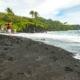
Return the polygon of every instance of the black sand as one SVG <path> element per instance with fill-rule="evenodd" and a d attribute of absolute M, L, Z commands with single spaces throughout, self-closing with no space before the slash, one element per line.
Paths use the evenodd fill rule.
<path fill-rule="evenodd" d="M 37 42 L 33 41 L 29 39 L 17 37 L 7 36 L 0 35 L 0 80 L 80 80 L 80 64 L 79 60 L 74 59 L 72 56 L 73 54 L 64 50 L 60 48 L 44 44 L 45 43 Z"/>

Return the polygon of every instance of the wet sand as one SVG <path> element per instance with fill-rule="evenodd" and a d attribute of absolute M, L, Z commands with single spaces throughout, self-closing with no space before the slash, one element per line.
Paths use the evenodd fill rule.
<path fill-rule="evenodd" d="M 41 42 L 34 41 L 26 38 L 16 37 L 10 36 L 0 35 L 0 80 L 80 80 L 80 64 L 79 60 L 72 58 L 73 54 L 62 49 L 57 47 L 45 44 Z"/>

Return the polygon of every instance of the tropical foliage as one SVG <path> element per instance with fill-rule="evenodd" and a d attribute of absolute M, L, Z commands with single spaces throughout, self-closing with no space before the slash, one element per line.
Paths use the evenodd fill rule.
<path fill-rule="evenodd" d="M 9 8 L 5 9 L 7 13 L 7 14 L 11 15 L 9 14 L 14 15 L 14 12 L 12 11 L 13 10 L 8 7 Z"/>
<path fill-rule="evenodd" d="M 3 12 L 5 13 L 0 12 L 0 25 L 2 28 L 2 25 L 6 25 L 5 26 L 9 23 L 11 23 L 12 27 L 12 29 L 16 28 L 18 30 L 16 31 L 21 31 L 29 28 L 30 27 L 34 27 L 39 28 L 39 27 L 44 30 L 71 30 L 75 28 L 75 26 L 67 24 L 67 22 L 63 23 L 61 23 L 61 22 L 57 20 L 53 21 L 52 19 L 46 19 L 42 17 L 39 17 L 39 16 L 38 12 L 34 11 L 33 10 L 29 12 L 32 17 L 32 18 L 20 16 L 15 15 L 13 11 L 11 10 L 13 9 L 8 8 L 6 9 L 5 9 L 7 13 Z"/>

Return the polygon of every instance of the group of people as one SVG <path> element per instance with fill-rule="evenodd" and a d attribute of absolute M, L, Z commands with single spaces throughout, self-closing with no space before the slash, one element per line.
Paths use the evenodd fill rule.
<path fill-rule="evenodd" d="M 10 36 L 11 34 L 11 32 L 12 26 L 8 23 L 6 27 L 4 29 L 2 26 L 1 31 L 2 32 L 6 32 L 6 30 L 9 34 Z M 15 31 L 14 33 L 16 33 Z"/>

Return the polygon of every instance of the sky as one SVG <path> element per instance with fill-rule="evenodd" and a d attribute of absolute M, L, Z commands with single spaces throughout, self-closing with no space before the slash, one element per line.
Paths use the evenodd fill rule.
<path fill-rule="evenodd" d="M 0 0 L 0 12 L 6 12 L 6 10 L 4 10 L 8 7 L 11 8 L 15 15 L 29 17 L 30 17 L 32 16 L 28 13 L 33 10 L 34 11 L 38 12 L 39 16 L 44 18 L 47 19 L 58 20 L 63 23 L 67 22 L 67 24 L 80 24 L 80 0 Z"/>

